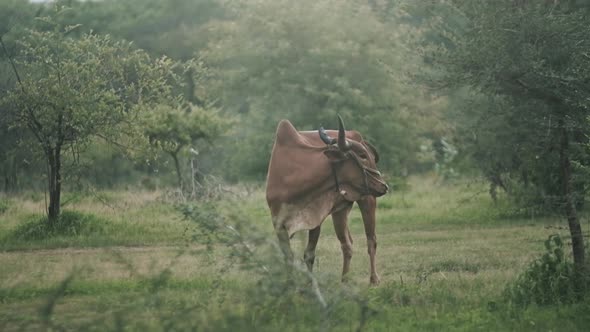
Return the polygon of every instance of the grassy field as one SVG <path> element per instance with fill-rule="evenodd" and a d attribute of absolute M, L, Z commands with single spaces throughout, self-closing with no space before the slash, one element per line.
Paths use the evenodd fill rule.
<path fill-rule="evenodd" d="M 502 295 L 506 287 L 544 250 L 543 243 L 549 235 L 556 233 L 567 239 L 566 221 L 555 218 L 533 218 L 511 208 L 503 198 L 495 206 L 488 196 L 483 183 L 475 181 L 443 184 L 429 178 L 411 178 L 408 190 L 391 194 L 379 200 L 377 261 L 382 285 L 368 288 L 369 266 L 359 209 L 352 210 L 350 223 L 355 249 L 349 283 L 340 284 L 341 251 L 329 219 L 324 225 L 317 250 L 315 277 L 329 307 L 323 308 L 303 286 L 284 288 L 279 274 L 271 281 L 273 274 L 259 271 L 275 268 L 278 263 L 272 260 L 274 237 L 262 188 L 236 189 L 220 202 L 190 204 L 190 219 L 181 212 L 186 210 L 163 192 L 108 192 L 87 196 L 65 196 L 68 223 L 48 237 L 41 236 L 44 201 L 42 196 L 0 197 L 0 331 L 23 330 L 200 330 L 313 331 L 322 330 L 355 331 L 359 328 L 372 331 L 477 330 L 586 331 L 590 326 L 590 303 L 512 308 Z M 292 244 L 297 256 L 301 258 L 307 234 L 295 234 Z M 229 229 L 241 236 L 217 236 L 218 229 Z"/>

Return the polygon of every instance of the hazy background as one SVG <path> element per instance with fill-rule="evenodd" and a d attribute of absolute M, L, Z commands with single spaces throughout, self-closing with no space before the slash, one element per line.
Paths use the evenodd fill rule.
<path fill-rule="evenodd" d="M 0 0 L 0 330 L 158 331 L 163 330 L 339 331 L 444 330 L 587 331 L 590 324 L 588 240 L 588 193 L 590 181 L 590 1 L 584 0 L 297 0 L 127 0 L 32 2 L 21 0 Z M 277 248 L 263 189 L 277 122 L 288 118 L 298 130 L 336 129 L 339 114 L 349 130 L 356 130 L 380 152 L 379 168 L 393 190 L 377 200 L 377 265 L 382 285 L 367 289 L 369 263 L 361 214 L 354 208 L 349 218 L 355 253 L 347 283 L 341 284 L 341 247 L 330 225 L 323 227 L 313 274 L 286 263 Z M 291 241 L 298 259 L 307 243 L 307 233 L 299 232 Z"/>

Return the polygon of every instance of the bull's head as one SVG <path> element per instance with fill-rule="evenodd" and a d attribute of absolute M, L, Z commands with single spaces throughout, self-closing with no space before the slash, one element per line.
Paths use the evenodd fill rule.
<path fill-rule="evenodd" d="M 346 134 L 342 118 L 338 115 L 339 123 L 338 139 L 330 138 L 323 128 L 318 129 L 321 140 L 329 146 L 324 152 L 332 164 L 338 186 L 340 186 L 341 194 L 350 200 L 356 200 L 362 196 L 369 195 L 378 197 L 383 195 L 388 192 L 388 187 L 376 167 L 379 157 L 375 148 L 369 144 L 364 142 L 360 143 L 353 140 L 346 139 Z M 341 189 L 344 187 L 349 188 L 349 190 Z"/>

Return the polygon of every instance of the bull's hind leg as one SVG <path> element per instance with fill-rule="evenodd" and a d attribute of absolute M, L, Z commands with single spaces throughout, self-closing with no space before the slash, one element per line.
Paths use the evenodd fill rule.
<path fill-rule="evenodd" d="M 367 241 L 368 252 L 370 260 L 370 285 L 379 285 L 380 279 L 377 273 L 376 268 L 375 260 L 377 244 L 375 229 L 376 198 L 372 196 L 369 196 L 357 202 L 361 211 L 366 235 Z"/>
<path fill-rule="evenodd" d="M 280 248 L 286 259 L 289 263 L 293 262 L 293 254 L 290 245 L 290 238 L 287 230 L 285 226 L 285 218 L 281 218 L 280 216 L 273 216 L 273 223 L 278 240 Z"/>
<path fill-rule="evenodd" d="M 304 253 L 304 260 L 306 264 L 309 271 L 312 272 L 315 259 L 315 252 L 319 237 L 320 236 L 321 226 L 319 226 L 309 231 L 308 243 Z"/>
<path fill-rule="evenodd" d="M 340 240 L 343 257 L 342 280 L 343 282 L 346 281 L 346 276 L 349 271 L 351 258 L 353 253 L 352 248 L 352 239 L 348 227 L 348 215 L 350 211 L 352 204 L 339 211 L 332 213 L 332 216 L 335 232 L 339 241 Z"/>
<path fill-rule="evenodd" d="M 279 245 L 287 261 L 292 262 L 293 260 L 293 253 L 290 246 L 290 239 L 287 230 L 283 227 L 279 227 L 276 231 L 277 236 L 279 241 Z"/>

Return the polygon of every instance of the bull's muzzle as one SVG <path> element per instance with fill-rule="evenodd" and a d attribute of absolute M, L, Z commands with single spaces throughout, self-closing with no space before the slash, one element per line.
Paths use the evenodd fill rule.
<path fill-rule="evenodd" d="M 375 196 L 378 197 L 385 195 L 389 190 L 389 186 L 385 183 L 383 182 L 379 184 L 379 188 L 376 191 Z"/>
<path fill-rule="evenodd" d="M 385 195 L 389 190 L 389 186 L 379 177 L 371 177 L 370 175 L 369 185 L 370 191 L 372 196 L 379 197 Z"/>

